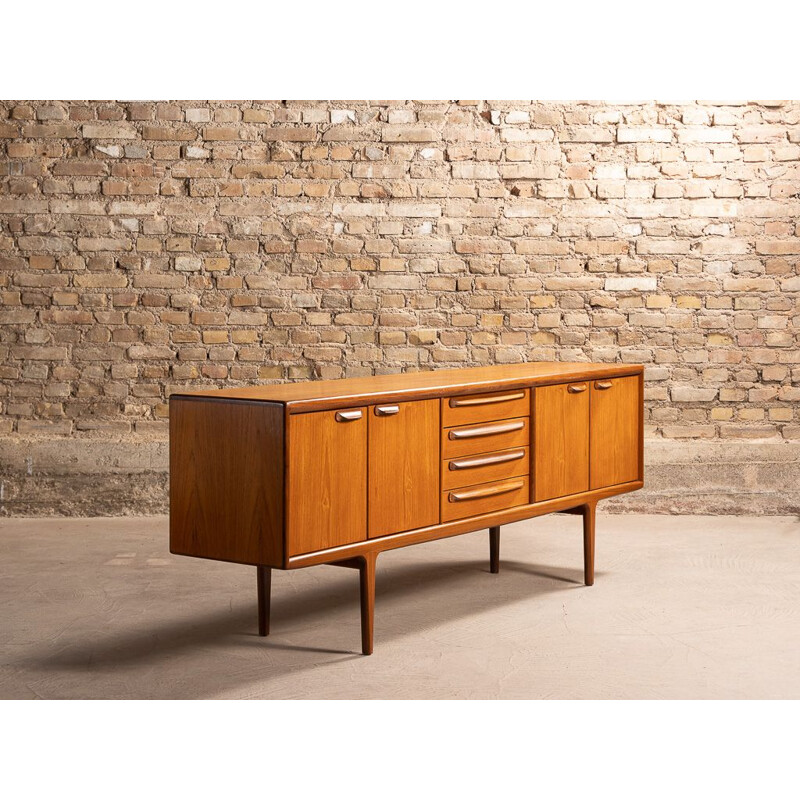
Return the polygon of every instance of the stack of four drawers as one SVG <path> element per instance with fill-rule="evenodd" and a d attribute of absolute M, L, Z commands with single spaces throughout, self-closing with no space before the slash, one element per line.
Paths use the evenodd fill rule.
<path fill-rule="evenodd" d="M 527 388 L 509 391 L 441 399 L 442 434 L 441 439 L 441 523 L 530 503 L 530 392 Z"/>

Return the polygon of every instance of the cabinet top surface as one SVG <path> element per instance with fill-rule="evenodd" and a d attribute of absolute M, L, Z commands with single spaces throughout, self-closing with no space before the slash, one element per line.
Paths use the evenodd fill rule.
<path fill-rule="evenodd" d="M 435 396 L 487 392 L 524 386 L 640 374 L 644 367 L 636 364 L 606 364 L 579 362 L 531 362 L 523 363 L 369 376 L 334 380 L 306 381 L 287 384 L 274 384 L 213 390 L 177 391 L 172 395 L 214 399 L 257 401 L 287 404 L 291 413 L 372 402 L 378 399 L 409 400 Z"/>

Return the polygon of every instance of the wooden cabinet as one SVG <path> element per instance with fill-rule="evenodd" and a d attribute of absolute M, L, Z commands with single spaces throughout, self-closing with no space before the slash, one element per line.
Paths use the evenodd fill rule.
<path fill-rule="evenodd" d="M 492 572 L 499 570 L 499 526 L 556 510 L 583 514 L 585 582 L 593 583 L 595 505 L 600 499 L 642 487 L 642 366 L 541 362 L 457 370 L 177 393 L 170 398 L 170 549 L 172 553 L 256 565 L 260 634 L 268 633 L 271 568 L 294 569 L 322 563 L 355 568 L 360 571 L 363 652 L 371 652 L 376 558 L 383 551 L 489 527 Z"/>
<path fill-rule="evenodd" d="M 589 489 L 589 418 L 590 396 L 589 385 L 586 381 L 539 387 L 534 390 L 534 500 L 539 501 L 584 492 Z"/>
<path fill-rule="evenodd" d="M 368 479 L 369 517 L 368 531 L 370 538 L 432 525 L 439 523 L 438 483 L 439 461 L 438 447 L 439 425 L 439 403 L 436 399 L 403 403 L 374 405 L 369 414 Z"/>
<path fill-rule="evenodd" d="M 534 498 L 536 502 L 642 480 L 642 397 L 641 376 L 627 376 L 575 383 L 556 384 L 537 388 L 534 393 Z"/>
<path fill-rule="evenodd" d="M 633 376 L 593 381 L 591 385 L 590 466 L 590 488 L 595 489 L 637 480 L 639 476 L 640 411 L 642 403 L 639 377 Z"/>
<path fill-rule="evenodd" d="M 367 536 L 367 408 L 361 407 L 296 415 L 289 420 L 288 455 L 287 548 L 290 556 L 365 540 Z"/>

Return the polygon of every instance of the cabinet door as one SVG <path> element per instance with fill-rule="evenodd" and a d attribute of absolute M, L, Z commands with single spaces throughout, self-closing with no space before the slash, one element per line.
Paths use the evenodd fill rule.
<path fill-rule="evenodd" d="M 592 489 L 639 480 L 640 417 L 642 408 L 639 376 L 626 377 L 593 381 L 591 387 L 591 457 L 590 472 Z"/>
<path fill-rule="evenodd" d="M 539 387 L 534 390 L 534 415 L 535 423 L 533 433 L 534 461 L 534 498 L 535 502 L 587 491 L 589 487 L 589 412 L 590 394 L 588 381 Z"/>
<path fill-rule="evenodd" d="M 288 549 L 291 556 L 365 540 L 367 517 L 367 408 L 354 408 L 292 415 L 289 420 L 289 450 Z"/>
<path fill-rule="evenodd" d="M 374 537 L 439 524 L 439 400 L 425 400 L 396 404 L 384 404 L 371 407 L 369 416 L 369 536 Z"/>

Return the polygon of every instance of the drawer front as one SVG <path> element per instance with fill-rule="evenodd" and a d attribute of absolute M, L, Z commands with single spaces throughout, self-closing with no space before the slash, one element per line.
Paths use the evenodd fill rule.
<path fill-rule="evenodd" d="M 443 492 L 441 496 L 441 518 L 443 523 L 450 521 L 497 511 L 529 503 L 529 480 L 528 476 L 505 480 Z"/>
<path fill-rule="evenodd" d="M 450 427 L 486 421 L 508 419 L 528 415 L 530 407 L 529 389 L 521 389 L 498 392 L 446 398 L 442 398 L 442 427 Z"/>
<path fill-rule="evenodd" d="M 519 447 L 506 450 L 457 458 L 442 462 L 441 485 L 442 491 L 477 484 L 504 480 L 529 474 L 530 460 L 530 447 Z"/>
<path fill-rule="evenodd" d="M 461 426 L 442 430 L 442 441 L 441 454 L 443 460 L 469 455 L 526 446 L 530 445 L 530 427 L 528 417 L 519 418 Z"/>

